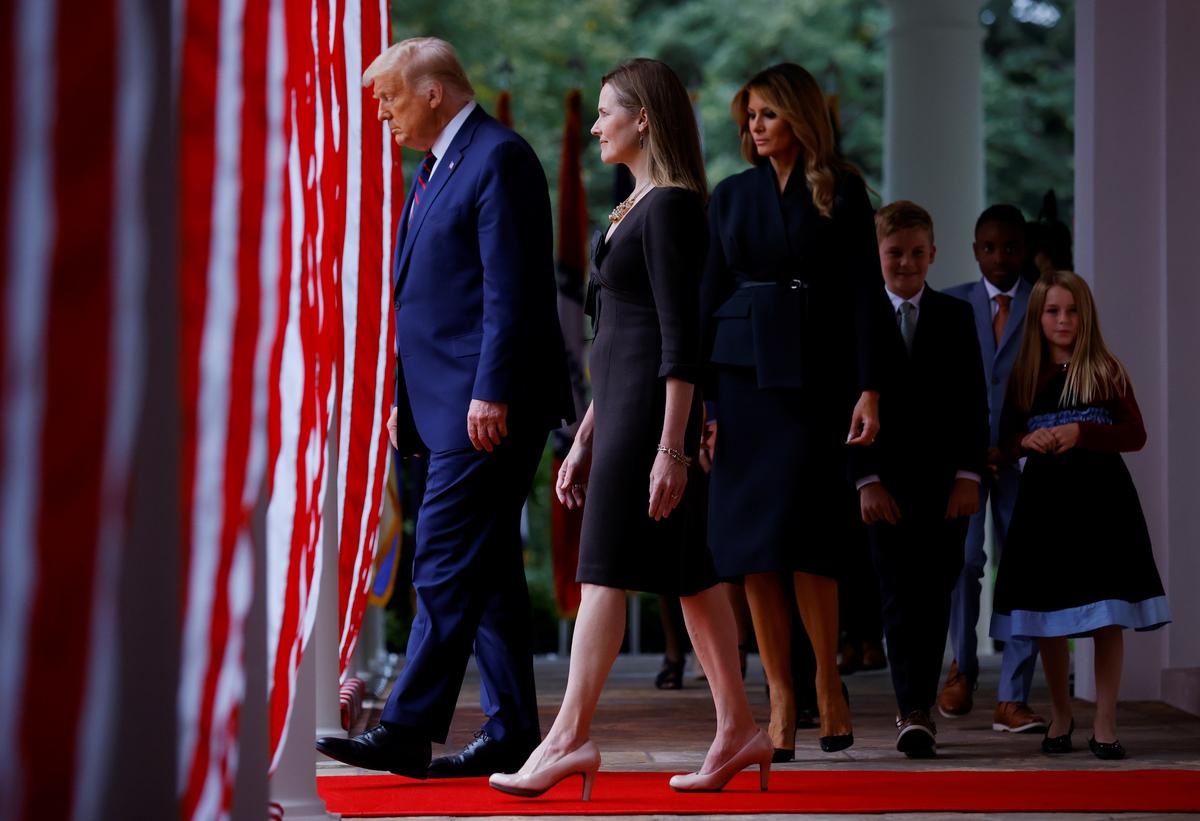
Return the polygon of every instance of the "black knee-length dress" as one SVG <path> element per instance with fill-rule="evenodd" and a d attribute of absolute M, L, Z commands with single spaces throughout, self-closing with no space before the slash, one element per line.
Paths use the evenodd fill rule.
<path fill-rule="evenodd" d="M 657 522 L 648 515 L 650 474 L 662 436 L 668 376 L 695 383 L 699 375 L 699 288 L 707 245 L 707 227 L 703 204 L 698 194 L 681 188 L 657 187 L 648 191 L 617 227 L 608 242 L 600 231 L 593 242 L 588 305 L 596 333 L 590 357 L 593 404 L 592 464 L 584 508 L 577 581 L 630 590 L 689 595 L 711 586 L 717 580 L 705 537 L 707 490 L 702 472 L 694 461 L 682 499 L 669 516 Z M 702 414 L 699 392 L 695 393 L 685 435 L 685 452 L 696 459 Z"/>
<path fill-rule="evenodd" d="M 1171 621 L 1166 599 L 1154 559 L 1148 530 L 1135 486 L 1119 452 L 1140 450 L 1146 437 L 1143 421 L 1131 388 L 1114 397 L 1087 405 L 1059 406 L 1067 372 L 1050 366 L 1028 413 L 1021 413 L 1008 401 L 1001 419 L 1001 443 L 1011 457 L 1026 456 L 1003 555 L 997 573 L 990 632 L 993 638 L 1079 636 L 1113 624 L 1138 630 L 1153 630 Z M 1028 432 L 1071 423 L 1080 424 L 1079 444 L 1062 454 L 1021 453 L 1019 442 Z"/>

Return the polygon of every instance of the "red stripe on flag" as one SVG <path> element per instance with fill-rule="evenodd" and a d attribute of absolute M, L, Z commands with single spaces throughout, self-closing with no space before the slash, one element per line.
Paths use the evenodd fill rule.
<path fill-rule="evenodd" d="M 75 686 L 61 690 L 44 686 L 46 681 L 75 681 L 88 664 L 88 630 L 92 603 L 108 410 L 109 324 L 112 278 L 112 229 L 106 207 L 97 215 L 97 203 L 107 206 L 113 200 L 114 119 L 116 33 L 113 3 L 97 2 L 58 16 L 53 48 L 60 57 L 54 77 L 54 102 L 59 113 L 53 137 L 53 222 L 57 226 L 50 258 L 44 350 L 46 379 L 41 422 L 41 471 L 38 477 L 37 551 L 32 610 L 28 626 L 26 674 L 19 730 L 21 757 L 26 763 L 23 817 L 69 817 L 74 791 L 64 784 L 62 765 L 72 767 L 76 753 L 83 691 Z M 65 732 L 46 733 L 43 719 L 50 714 Z M 88 139 L 78 140 L 75 123 L 86 123 Z"/>
<path fill-rule="evenodd" d="M 255 361 L 261 329 L 261 236 L 266 157 L 267 5 L 228 0 L 221 4 L 189 3 L 186 13 L 181 108 L 181 290 L 184 445 L 183 470 L 185 567 L 184 668 L 181 678 L 181 816 L 189 818 L 228 811 L 236 765 L 237 720 L 244 689 L 242 646 L 252 567 L 248 552 L 248 519 L 260 478 L 257 464 L 252 476 L 248 461 L 262 432 L 253 430 Z M 224 36 L 239 37 L 241 42 L 222 42 Z"/>

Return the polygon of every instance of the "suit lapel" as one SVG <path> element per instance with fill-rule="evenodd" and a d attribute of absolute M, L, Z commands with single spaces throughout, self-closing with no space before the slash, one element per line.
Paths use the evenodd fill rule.
<path fill-rule="evenodd" d="M 756 169 L 758 184 L 757 197 L 762 206 L 763 221 L 762 228 L 764 233 L 762 246 L 760 252 L 771 253 L 766 249 L 777 249 L 770 261 L 771 274 L 779 278 L 783 277 L 781 271 L 788 269 L 784 258 L 791 256 L 791 243 L 783 213 L 784 203 L 778 189 L 776 177 L 769 162 L 762 162 Z"/>
<path fill-rule="evenodd" d="M 401 216 L 398 222 L 393 254 L 393 267 L 392 276 L 394 297 L 398 289 L 400 279 L 401 263 L 408 233 L 408 215 L 411 209 L 416 186 L 411 186 L 401 211 Z"/>
<path fill-rule="evenodd" d="M 395 287 L 399 288 L 407 274 L 408 263 L 426 217 L 436 206 L 436 201 L 462 163 L 464 153 L 468 148 L 478 126 L 486 115 L 481 107 L 477 106 L 469 115 L 443 157 L 439 159 L 434 174 L 425 190 L 421 205 L 407 229 L 401 248 Z M 406 204 L 405 216 L 411 206 L 412 191 Z"/>
<path fill-rule="evenodd" d="M 977 281 L 971 290 L 969 300 L 974 312 L 978 339 L 980 339 L 984 357 L 987 361 L 991 361 L 995 356 L 997 348 L 995 342 L 991 311 L 991 304 L 986 287 L 982 280 Z"/>

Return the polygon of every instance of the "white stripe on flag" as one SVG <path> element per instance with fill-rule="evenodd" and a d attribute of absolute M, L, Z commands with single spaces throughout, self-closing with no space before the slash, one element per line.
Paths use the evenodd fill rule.
<path fill-rule="evenodd" d="M 5 466 L 0 496 L 0 565 L 5 569 L 0 575 L 0 724 L 17 737 L 26 671 L 27 646 L 38 545 L 37 520 L 45 381 L 45 331 L 53 236 L 57 228 L 53 189 L 53 134 L 57 80 L 54 41 L 58 8 L 54 0 L 24 0 L 13 10 L 15 50 L 6 78 L 21 78 L 14 85 L 13 107 L 23 114 L 4 126 L 13 128 L 12 168 L 8 234 L 9 251 L 7 291 L 4 295 L 4 351 L 1 417 Z M 21 756 L 9 754 L 7 764 L 0 768 L 0 817 L 16 817 L 22 800 Z"/>
<path fill-rule="evenodd" d="M 241 181 L 241 139 L 243 26 L 244 7 L 241 0 L 221 0 L 215 112 L 215 148 L 206 303 L 201 343 L 196 426 L 196 455 L 191 517 L 191 565 L 188 570 L 188 604 L 183 634 L 180 704 L 182 738 L 178 784 L 186 788 L 196 753 L 196 736 L 205 695 L 205 680 L 210 666 L 224 660 L 209 658 L 208 649 L 217 588 L 227 583 L 218 576 L 222 534 L 226 515 L 224 500 L 230 407 L 229 373 L 238 303 L 238 236 Z M 221 764 L 214 745 L 221 744 L 220 733 L 209 737 L 209 772 Z"/>

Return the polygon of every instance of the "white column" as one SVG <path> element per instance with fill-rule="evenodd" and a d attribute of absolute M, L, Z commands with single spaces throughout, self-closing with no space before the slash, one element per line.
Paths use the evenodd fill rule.
<path fill-rule="evenodd" d="M 316 792 L 316 762 L 328 760 L 315 751 L 314 740 L 319 736 L 345 734 L 340 725 L 338 690 L 338 592 L 337 497 L 335 481 L 329 481 L 323 505 L 322 552 L 320 585 L 314 626 L 297 674 L 294 705 L 280 762 L 271 780 L 271 799 L 283 806 L 286 821 L 322 821 L 339 816 L 329 816 Z M 337 436 L 328 438 L 326 476 L 337 477 Z M 339 418 L 335 409 L 332 419 Z"/>
<path fill-rule="evenodd" d="M 926 208 L 933 216 L 938 254 L 928 280 L 936 289 L 979 277 L 971 248 L 975 221 L 984 206 L 984 147 L 981 93 L 982 37 L 978 0 L 886 0 L 891 13 L 885 93 L 884 201 L 911 199 Z"/>
<path fill-rule="evenodd" d="M 1200 110 L 1195 101 L 1194 78 L 1200 75 L 1200 4 L 1182 0 L 1147 0 L 1134 6 L 1117 0 L 1080 0 L 1076 10 L 1076 268 L 1094 287 L 1106 340 L 1130 371 L 1149 434 L 1147 448 L 1125 457 L 1137 486 L 1175 622 L 1170 628 L 1150 634 L 1127 633 L 1122 699 L 1160 698 L 1165 682 L 1190 682 L 1191 702 L 1178 705 L 1200 712 L 1200 676 L 1182 669 L 1200 667 L 1200 605 L 1193 593 L 1200 571 L 1200 522 L 1196 517 L 1195 475 L 1200 459 L 1200 433 L 1194 421 L 1200 395 L 1195 363 L 1200 359 L 1200 285 L 1195 272 L 1194 236 L 1200 213 L 1195 195 L 1200 179 L 1195 147 L 1200 143 Z M 1095 698 L 1091 642 L 1080 642 L 1076 663 L 1076 691 L 1084 698 Z M 1179 702 L 1186 687 L 1180 688 L 1171 699 Z"/>

